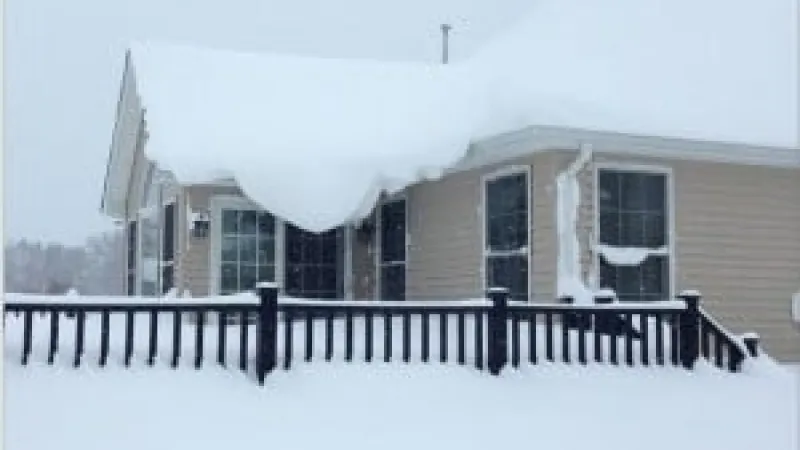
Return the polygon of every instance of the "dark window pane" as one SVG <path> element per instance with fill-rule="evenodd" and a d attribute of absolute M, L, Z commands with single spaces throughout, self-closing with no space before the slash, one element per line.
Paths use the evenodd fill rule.
<path fill-rule="evenodd" d="M 331 292 L 337 292 L 337 271 L 335 266 L 323 266 L 320 271 L 320 289 Z"/>
<path fill-rule="evenodd" d="M 599 224 L 600 228 L 599 237 L 599 242 L 606 245 L 617 246 L 621 244 L 620 233 L 621 233 L 620 226 L 620 216 L 616 211 L 610 212 L 601 209 L 599 217 Z"/>
<path fill-rule="evenodd" d="M 381 280 L 380 282 L 381 290 L 380 300 L 405 300 L 405 264 L 396 264 L 398 265 L 383 266 L 381 269 Z"/>
<path fill-rule="evenodd" d="M 257 243 L 256 236 L 252 236 L 242 235 L 239 239 L 239 260 L 243 262 L 251 263 L 255 264 L 257 255 Z"/>
<path fill-rule="evenodd" d="M 600 287 L 604 289 L 614 289 L 616 292 L 616 273 L 617 275 L 616 267 L 609 264 L 601 255 L 600 260 Z"/>
<path fill-rule="evenodd" d="M 527 214 L 518 213 L 515 215 L 514 230 L 515 234 L 513 244 L 515 249 L 519 249 L 528 245 L 528 218 Z"/>
<path fill-rule="evenodd" d="M 490 256 L 487 260 L 487 287 L 503 287 L 509 289 L 511 294 L 511 299 L 527 301 L 528 297 L 528 277 L 527 256 Z"/>
<path fill-rule="evenodd" d="M 493 217 L 499 215 L 508 214 L 527 210 L 527 191 L 526 174 L 516 174 L 495 179 L 486 183 L 487 217 Z"/>
<path fill-rule="evenodd" d="M 270 237 L 265 237 L 260 235 L 258 238 L 258 262 L 260 265 L 267 264 L 275 264 L 275 241 Z"/>
<path fill-rule="evenodd" d="M 275 221 L 274 216 L 267 212 L 262 212 L 258 214 L 258 229 L 260 235 L 265 235 L 274 236 L 275 232 Z"/>
<path fill-rule="evenodd" d="M 405 211 L 406 205 L 405 200 L 398 200 L 381 205 L 381 261 L 388 262 L 405 261 L 406 222 Z"/>
<path fill-rule="evenodd" d="M 162 269 L 162 293 L 166 293 L 174 287 L 173 272 L 173 266 L 164 266 Z"/>
<path fill-rule="evenodd" d="M 641 247 L 645 245 L 644 238 L 644 220 L 645 216 L 641 213 L 621 212 L 620 216 L 621 234 L 620 245 L 631 247 Z"/>
<path fill-rule="evenodd" d="M 643 244 L 649 248 L 655 248 L 667 245 L 667 239 L 665 227 L 665 219 L 662 215 L 655 213 L 648 213 L 643 217 L 644 225 L 644 233 Z"/>
<path fill-rule="evenodd" d="M 667 180 L 667 176 L 660 174 L 652 174 L 647 177 L 645 183 L 647 194 L 647 200 L 648 210 L 652 212 L 666 212 L 666 200 Z"/>
<path fill-rule="evenodd" d="M 240 291 L 253 290 L 255 286 L 257 279 L 257 266 L 248 264 L 242 264 L 240 267 L 240 285 L 239 287 Z"/>
<path fill-rule="evenodd" d="M 130 273 L 127 277 L 127 295 L 130 296 L 134 296 L 135 294 L 135 275 L 131 274 Z"/>
<path fill-rule="evenodd" d="M 223 261 L 234 262 L 238 261 L 238 238 L 235 236 L 227 236 L 222 238 L 222 242 L 221 259 Z"/>
<path fill-rule="evenodd" d="M 256 234 L 257 226 L 257 211 L 248 210 L 246 211 L 240 211 L 240 224 L 239 233 L 242 234 L 248 234 L 246 235 Z"/>
<path fill-rule="evenodd" d="M 162 249 L 163 261 L 172 261 L 174 258 L 174 245 L 175 215 L 175 204 L 170 204 L 164 207 L 164 215 Z"/>
<path fill-rule="evenodd" d="M 291 295 L 296 295 L 302 291 L 303 274 L 301 266 L 288 266 L 285 273 L 286 281 L 286 291 Z"/>
<path fill-rule="evenodd" d="M 626 172 L 621 175 L 621 208 L 625 210 L 634 211 L 645 211 L 647 208 L 647 193 L 646 177 L 649 175 L 638 173 Z"/>
<path fill-rule="evenodd" d="M 625 266 L 619 266 L 617 269 L 617 283 L 616 290 L 619 295 L 639 295 L 641 282 L 640 272 L 637 267 Z"/>
<path fill-rule="evenodd" d="M 619 178 L 617 173 L 604 170 L 600 170 L 598 174 L 598 197 L 601 210 L 609 211 L 618 209 L 620 205 L 620 191 Z"/>
<path fill-rule="evenodd" d="M 650 256 L 645 260 L 641 266 L 642 292 L 651 295 L 658 297 L 661 299 L 667 299 L 669 290 L 668 282 L 669 278 L 668 258 L 664 256 Z"/>
<path fill-rule="evenodd" d="M 259 265 L 258 270 L 258 281 L 275 282 L 275 265 Z"/>
<path fill-rule="evenodd" d="M 222 209 L 222 234 L 233 234 L 238 233 L 239 228 L 238 223 L 238 211 L 234 210 Z"/>
<path fill-rule="evenodd" d="M 235 292 L 239 290 L 238 281 L 238 265 L 235 263 L 221 263 L 220 280 L 220 291 L 226 291 Z"/>

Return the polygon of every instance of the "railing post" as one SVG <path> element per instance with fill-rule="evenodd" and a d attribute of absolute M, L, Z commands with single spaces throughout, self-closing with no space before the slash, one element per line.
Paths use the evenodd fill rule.
<path fill-rule="evenodd" d="M 277 351 L 277 326 L 278 304 L 278 287 L 273 283 L 263 283 L 258 283 L 256 290 L 260 300 L 257 322 L 256 357 L 256 368 L 259 385 L 263 385 L 266 374 L 274 370 L 277 363 L 276 357 Z"/>
<path fill-rule="evenodd" d="M 695 364 L 699 358 L 700 344 L 699 346 L 700 323 L 700 314 L 699 307 L 701 299 L 701 293 L 691 290 L 682 292 L 678 297 L 686 303 L 686 309 L 681 313 L 679 322 L 680 358 L 682 365 L 687 369 L 693 369 Z"/>
<path fill-rule="evenodd" d="M 749 356 L 755 358 L 759 356 L 759 341 L 760 339 L 758 334 L 753 332 L 749 332 L 742 335 L 742 339 Z"/>
<path fill-rule="evenodd" d="M 509 290 L 505 288 L 489 288 L 487 295 L 492 303 L 488 318 L 488 366 L 489 370 L 492 375 L 499 375 L 508 360 L 507 329 L 507 310 L 509 294 Z"/>

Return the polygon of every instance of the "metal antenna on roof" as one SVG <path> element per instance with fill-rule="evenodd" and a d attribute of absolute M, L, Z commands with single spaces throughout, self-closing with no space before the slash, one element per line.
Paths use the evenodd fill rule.
<path fill-rule="evenodd" d="M 441 24 L 442 36 L 442 63 L 447 65 L 449 57 L 449 32 L 452 27 L 450 24 Z"/>

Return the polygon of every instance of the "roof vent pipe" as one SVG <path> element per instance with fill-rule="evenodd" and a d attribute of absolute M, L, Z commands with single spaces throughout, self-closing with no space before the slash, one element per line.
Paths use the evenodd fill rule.
<path fill-rule="evenodd" d="M 441 24 L 442 36 L 442 63 L 447 65 L 449 58 L 449 31 L 451 30 L 452 26 L 448 24 Z"/>

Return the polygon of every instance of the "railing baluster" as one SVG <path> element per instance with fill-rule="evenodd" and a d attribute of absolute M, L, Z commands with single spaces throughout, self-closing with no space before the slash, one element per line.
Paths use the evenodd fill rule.
<path fill-rule="evenodd" d="M 672 364 L 676 366 L 680 364 L 680 342 L 679 337 L 680 317 L 680 313 L 672 313 L 672 323 L 670 327 L 670 346 L 671 360 Z"/>
<path fill-rule="evenodd" d="M 199 310 L 196 315 L 195 333 L 195 368 L 199 369 L 202 367 L 204 347 L 205 311 Z"/>
<path fill-rule="evenodd" d="M 603 340 L 603 333 L 600 332 L 600 325 L 605 321 L 604 317 L 602 317 L 603 311 L 595 310 L 591 313 L 593 324 L 592 335 L 593 333 L 593 349 L 595 362 L 601 363 L 605 360 L 602 342 Z"/>
<path fill-rule="evenodd" d="M 134 346 L 134 336 L 135 314 L 134 310 L 130 309 L 126 311 L 125 347 L 124 356 L 124 365 L 129 368 Z"/>
<path fill-rule="evenodd" d="M 587 365 L 587 351 L 586 344 L 587 337 L 586 333 L 587 323 L 587 318 L 592 317 L 585 313 L 582 313 L 577 316 L 579 317 L 578 324 L 578 355 L 579 363 L 583 365 Z"/>
<path fill-rule="evenodd" d="M 483 341 L 484 341 L 483 334 L 483 317 L 484 315 L 482 311 L 478 311 L 474 313 L 475 329 L 475 365 L 477 369 L 482 370 L 484 365 L 483 362 L 484 358 L 483 357 L 484 350 Z"/>
<path fill-rule="evenodd" d="M 348 309 L 345 314 L 345 362 L 351 362 L 353 358 L 353 316 L 352 311 Z"/>
<path fill-rule="evenodd" d="M 157 354 L 158 330 L 158 310 L 154 307 L 150 312 L 149 348 L 148 355 L 148 365 L 153 366 L 155 362 L 156 352 Z"/>
<path fill-rule="evenodd" d="M 706 321 L 701 319 L 700 340 L 701 350 L 701 354 L 706 360 L 710 359 L 710 335 L 711 333 L 707 325 Z"/>
<path fill-rule="evenodd" d="M 429 319 L 429 314 L 423 311 L 420 316 L 421 324 L 421 361 L 426 364 L 429 360 L 430 344 Z"/>
<path fill-rule="evenodd" d="M 520 359 L 520 330 L 519 317 L 516 313 L 512 311 L 511 316 L 511 363 L 512 367 L 517 368 L 519 367 Z"/>
<path fill-rule="evenodd" d="M 641 360 L 641 364 L 646 366 L 649 365 L 649 316 L 647 312 L 643 312 L 639 314 L 640 329 L 641 335 L 640 344 Z"/>
<path fill-rule="evenodd" d="M 553 327 L 553 317 L 551 312 L 547 311 L 545 314 L 545 323 L 546 353 L 546 357 L 548 361 L 553 362 L 554 358 Z"/>
<path fill-rule="evenodd" d="M 283 369 L 288 370 L 290 369 L 293 352 L 293 328 L 294 330 L 293 321 L 294 311 L 290 310 L 284 312 L 283 316 L 284 318 L 284 362 Z"/>
<path fill-rule="evenodd" d="M 249 337 L 248 339 L 249 322 L 248 324 L 250 314 L 248 310 L 242 310 L 239 312 L 240 316 L 240 329 L 239 334 L 240 340 L 239 344 L 240 348 L 239 359 L 239 364 L 240 370 L 246 372 L 248 364 L 248 355 Z"/>
<path fill-rule="evenodd" d="M 33 312 L 30 310 L 24 310 L 23 329 L 23 345 L 21 361 L 22 365 L 27 365 L 31 351 L 32 343 L 33 324 L 32 320 L 33 316 Z"/>
<path fill-rule="evenodd" d="M 536 365 L 538 358 L 537 354 L 538 352 L 537 345 L 538 324 L 537 320 L 537 316 L 535 312 L 531 312 L 528 319 L 528 335 L 529 345 L 528 354 L 529 362 Z"/>
<path fill-rule="evenodd" d="M 47 363 L 51 365 L 54 363 L 55 354 L 58 348 L 59 320 L 59 311 L 53 308 L 50 312 L 50 338 Z"/>
<path fill-rule="evenodd" d="M 374 345 L 373 338 L 373 315 L 371 311 L 366 311 L 364 316 L 365 326 L 365 362 L 371 362 L 373 357 L 373 349 Z"/>
<path fill-rule="evenodd" d="M 392 355 L 392 341 L 393 343 L 392 334 L 392 314 L 388 311 L 386 311 L 383 316 L 384 326 L 384 361 L 387 363 L 391 361 Z"/>
<path fill-rule="evenodd" d="M 334 325 L 334 319 L 333 314 L 331 310 L 329 310 L 326 315 L 325 320 L 325 360 L 330 362 L 333 356 L 334 346 L 334 335 L 333 331 Z"/>
<path fill-rule="evenodd" d="M 570 328 L 568 325 L 570 320 L 570 316 L 567 312 L 562 312 L 561 317 L 560 323 L 561 327 L 562 343 L 561 349 L 562 357 L 563 362 L 567 363 L 571 363 L 571 357 L 570 353 L 571 349 L 570 342 Z"/>
<path fill-rule="evenodd" d="M 402 313 L 402 357 L 404 362 L 407 363 L 410 361 L 410 334 L 411 336 L 410 327 L 410 314 L 407 310 Z"/>
<path fill-rule="evenodd" d="M 109 351 L 110 329 L 110 311 L 104 308 L 101 312 L 101 330 L 100 349 L 99 364 L 102 368 L 106 365 Z"/>
<path fill-rule="evenodd" d="M 664 364 L 664 355 L 663 322 L 662 313 L 655 313 L 655 336 L 656 358 L 656 364 L 663 366 Z"/>
<path fill-rule="evenodd" d="M 226 364 L 227 342 L 227 312 L 221 309 L 218 313 L 218 332 L 217 347 L 218 353 L 217 357 L 219 365 L 224 367 Z"/>
<path fill-rule="evenodd" d="M 313 357 L 313 343 L 314 335 L 313 331 L 314 325 L 314 312 L 311 310 L 306 310 L 305 319 L 305 361 L 310 362 Z"/>
<path fill-rule="evenodd" d="M 84 349 L 85 328 L 85 324 L 86 314 L 84 310 L 77 311 L 76 324 L 76 338 L 74 360 L 74 367 L 79 367 L 81 362 L 81 357 L 83 353 Z"/>
<path fill-rule="evenodd" d="M 609 326 L 608 333 L 608 337 L 610 349 L 610 360 L 611 364 L 615 365 L 619 365 L 619 353 L 618 351 L 619 341 L 617 333 L 618 327 L 614 326 Z M 603 322 L 611 325 L 617 317 L 614 313 L 609 311 L 608 313 L 604 314 Z"/>
<path fill-rule="evenodd" d="M 714 363 L 718 368 L 724 368 L 723 353 L 723 336 L 719 333 L 715 333 L 714 339 L 715 343 L 714 356 L 715 356 Z"/>
<path fill-rule="evenodd" d="M 464 365 L 466 361 L 465 340 L 465 315 L 463 312 L 459 312 L 457 316 L 457 358 L 459 364 Z"/>
<path fill-rule="evenodd" d="M 634 365 L 633 344 L 633 319 L 631 313 L 627 313 L 623 315 L 626 324 L 625 329 L 625 356 L 626 364 L 630 366 Z"/>
<path fill-rule="evenodd" d="M 183 314 L 180 310 L 176 310 L 173 314 L 173 349 L 171 367 L 173 368 L 177 368 L 179 363 L 179 359 L 181 352 L 181 319 Z"/>
<path fill-rule="evenodd" d="M 440 336 L 439 340 L 440 354 L 440 363 L 447 363 L 448 343 L 448 322 L 449 316 L 445 313 L 439 313 L 439 324 Z"/>

